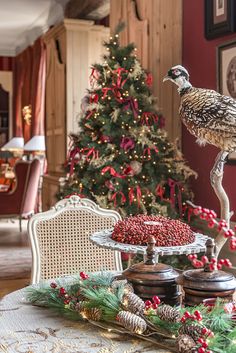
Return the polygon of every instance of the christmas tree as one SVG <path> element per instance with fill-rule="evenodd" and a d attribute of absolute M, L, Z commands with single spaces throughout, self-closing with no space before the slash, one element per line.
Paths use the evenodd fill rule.
<path fill-rule="evenodd" d="M 132 43 L 124 47 L 119 45 L 119 28 L 109 42 L 104 43 L 107 53 L 104 57 L 104 64 L 93 64 L 90 80 L 90 88 L 81 105 L 82 113 L 81 113 L 79 133 L 71 135 L 71 145 L 67 163 L 69 177 L 64 186 L 62 196 L 75 193 L 93 200 L 102 207 L 115 209 L 123 216 L 141 213 L 168 215 L 172 217 L 182 216 L 184 201 L 192 197 L 187 185 L 188 178 L 195 173 L 186 164 L 181 153 L 175 144 L 169 142 L 164 126 L 164 118 L 157 109 L 155 100 L 151 93 L 152 75 L 143 70 L 135 54 L 136 48 Z"/>

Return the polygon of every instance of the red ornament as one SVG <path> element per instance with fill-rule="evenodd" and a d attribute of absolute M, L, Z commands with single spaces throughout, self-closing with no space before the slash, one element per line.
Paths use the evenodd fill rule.
<path fill-rule="evenodd" d="M 152 306 L 153 309 L 157 309 L 158 308 L 158 304 L 157 303 L 153 303 Z"/>
<path fill-rule="evenodd" d="M 149 86 L 152 86 L 153 80 L 152 74 L 151 73 L 147 73 L 147 74 L 145 82 L 147 85 L 147 86 L 151 87 Z"/>

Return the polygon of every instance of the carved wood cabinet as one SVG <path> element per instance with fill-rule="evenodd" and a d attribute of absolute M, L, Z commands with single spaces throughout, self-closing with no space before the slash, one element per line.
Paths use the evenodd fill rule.
<path fill-rule="evenodd" d="M 78 122 L 81 100 L 86 93 L 86 89 L 89 88 L 89 78 L 91 65 L 96 62 L 102 62 L 103 46 L 103 41 L 107 40 L 110 32 L 109 28 L 98 25 L 94 25 L 93 21 L 65 19 L 63 23 L 54 27 L 48 31 L 44 37 L 47 55 L 46 74 L 46 148 L 48 167 L 48 174 L 43 177 L 42 204 L 43 212 L 55 204 L 55 195 L 58 190 L 60 176 L 65 175 L 64 166 L 68 150 L 68 138 L 69 132 L 78 132 Z"/>

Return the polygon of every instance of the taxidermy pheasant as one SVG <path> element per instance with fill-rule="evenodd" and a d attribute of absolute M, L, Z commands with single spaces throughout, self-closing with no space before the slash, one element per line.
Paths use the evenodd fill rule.
<path fill-rule="evenodd" d="M 200 145 L 204 145 L 207 143 L 214 145 L 225 152 L 229 152 L 236 151 L 236 101 L 230 97 L 222 95 L 213 90 L 193 87 L 189 81 L 189 74 L 187 70 L 180 65 L 178 65 L 171 68 L 168 72 L 163 81 L 169 80 L 175 83 L 178 87 L 178 91 L 181 97 L 179 112 L 181 119 L 186 126 L 190 133 L 197 137 L 197 141 Z"/>

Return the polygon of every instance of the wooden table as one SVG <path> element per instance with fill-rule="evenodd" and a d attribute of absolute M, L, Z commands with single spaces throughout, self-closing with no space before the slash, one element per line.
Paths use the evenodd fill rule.
<path fill-rule="evenodd" d="M 25 296 L 25 288 L 14 292 L 4 297 L 0 304 L 0 353 L 15 353 L 92 353 L 170 353 L 169 351 L 157 348 L 153 343 L 141 340 L 128 335 L 111 332 L 98 328 L 87 322 L 76 322 L 70 321 L 62 317 L 50 310 L 45 308 L 33 306 L 26 301 Z"/>

